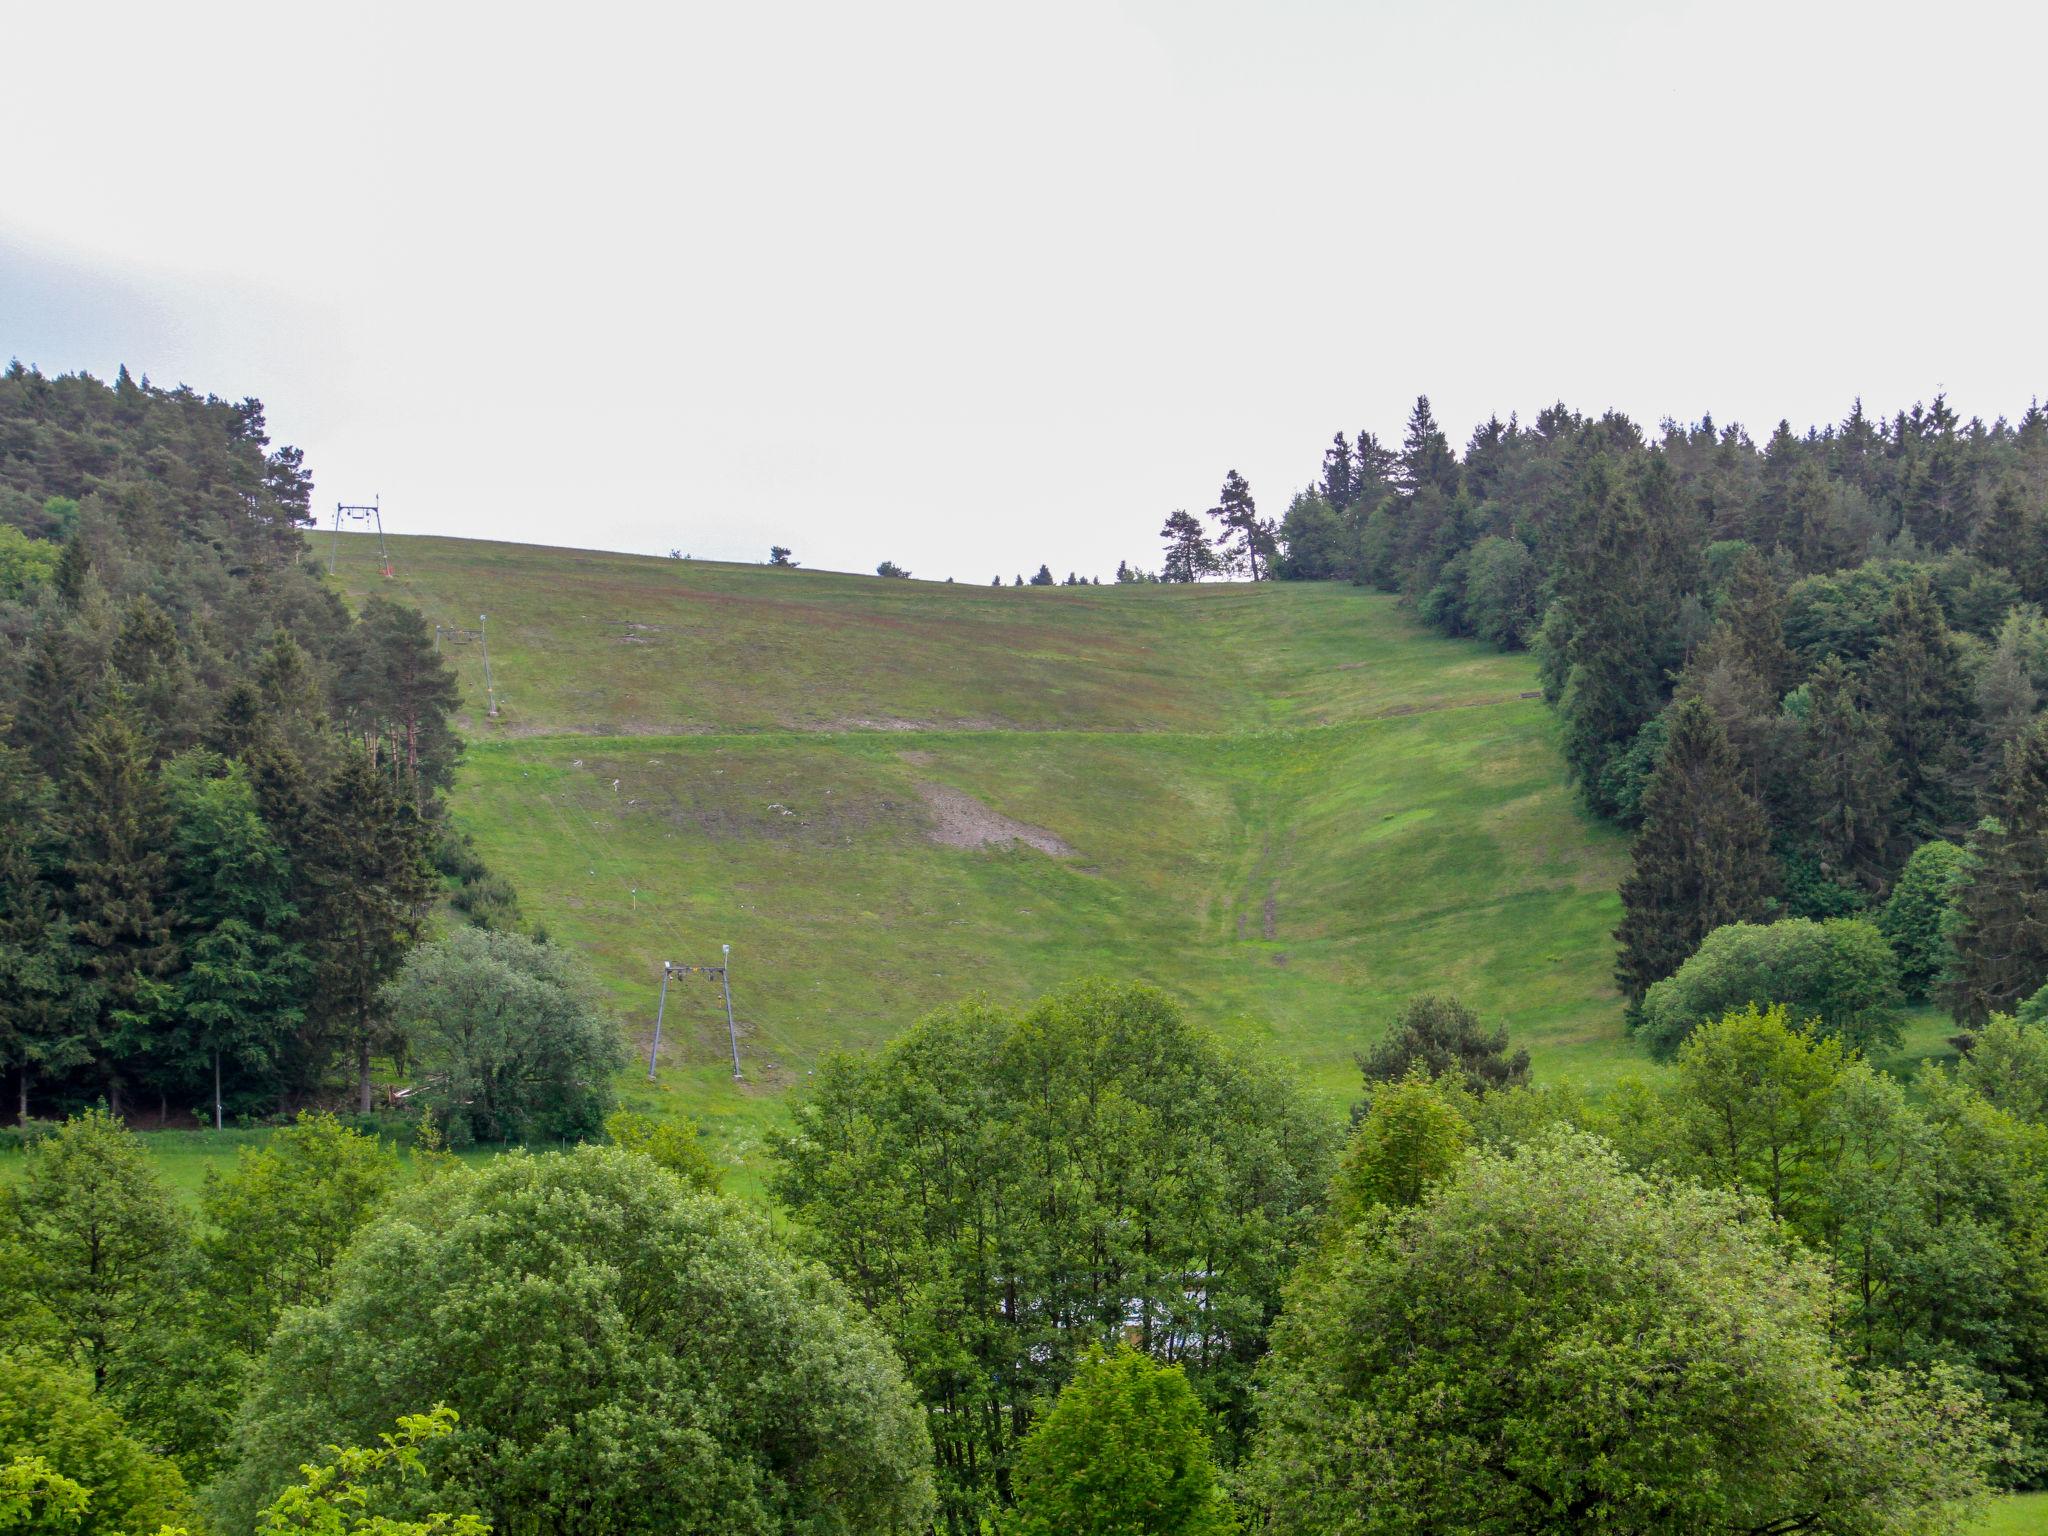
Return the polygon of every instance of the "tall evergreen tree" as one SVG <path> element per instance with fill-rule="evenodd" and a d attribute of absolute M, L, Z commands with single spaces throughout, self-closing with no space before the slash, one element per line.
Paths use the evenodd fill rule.
<path fill-rule="evenodd" d="M 317 832 L 312 871 L 316 1006 L 319 1019 L 339 1040 L 352 1060 L 360 1109 L 366 1113 L 372 1108 L 371 1059 L 384 1031 L 379 993 L 399 968 L 418 931 L 429 892 L 424 829 L 413 806 L 399 796 L 362 751 L 349 750 L 329 785 L 316 817 Z"/>
<path fill-rule="evenodd" d="M 1759 920 L 1767 914 L 1773 881 L 1767 821 L 1722 730 L 1699 699 L 1683 699 L 1671 707 L 1667 745 L 1643 798 L 1643 824 L 1632 850 L 1632 868 L 1620 890 L 1625 917 L 1614 935 L 1620 944 L 1616 978 L 1630 1004 L 1639 1003 L 1650 986 L 1675 972 L 1712 930 L 1727 923 Z"/>
<path fill-rule="evenodd" d="M 256 796 L 242 765 L 194 752 L 172 761 L 165 773 L 177 825 L 175 875 L 183 965 L 176 979 L 176 1005 L 188 1048 L 209 1073 L 217 1129 L 223 1119 L 224 1067 L 268 1085 L 285 1047 L 303 1018 L 303 989 L 310 963 L 296 939 L 297 913 L 289 900 L 292 874 L 288 858 L 259 815 Z"/>
<path fill-rule="evenodd" d="M 26 1126 L 30 1112 L 31 1083 L 39 1076 L 79 1066 L 85 1058 L 85 1041 L 71 968 L 69 934 L 49 878 L 56 840 L 50 818 L 50 788 L 21 750 L 0 744 L 0 1064 L 17 1075 L 17 1119 Z"/>
<path fill-rule="evenodd" d="M 1663 697 L 1646 560 L 1652 537 L 1640 501 L 1612 462 L 1601 456 L 1588 469 L 1583 527 L 1558 575 L 1558 624 L 1562 631 L 1562 689 L 1558 704 L 1567 762 L 1588 804 L 1602 814 L 1613 814 L 1601 782 L 1608 763 L 1661 708 Z"/>
<path fill-rule="evenodd" d="M 1219 494 L 1218 504 L 1210 509 L 1208 515 L 1218 521 L 1217 553 L 1226 570 L 1248 569 L 1253 581 L 1264 579 L 1276 551 L 1276 532 L 1270 520 L 1260 520 L 1248 482 L 1233 468 L 1228 473 Z"/>
<path fill-rule="evenodd" d="M 1459 468 L 1447 436 L 1437 423 L 1426 394 L 1417 398 L 1409 418 L 1399 459 L 1400 487 L 1412 494 L 1429 487 L 1448 499 L 1456 496 L 1460 487 Z"/>
<path fill-rule="evenodd" d="M 92 1050 L 106 1083 L 110 1109 L 120 1114 L 125 1080 L 162 1070 L 171 993 L 165 978 L 174 961 L 166 854 L 172 829 L 143 739 L 122 712 L 108 709 L 96 717 L 78 740 L 67 786 L 67 910 L 93 1003 Z"/>
<path fill-rule="evenodd" d="M 194 742 L 201 719 L 195 682 L 185 659 L 177 631 L 161 607 L 145 595 L 139 595 L 128 605 L 113 646 L 112 662 L 131 716 L 151 744 L 157 758 L 171 754 Z"/>
<path fill-rule="evenodd" d="M 1335 434 L 1331 447 L 1325 450 L 1320 490 L 1324 499 L 1334 509 L 1342 509 L 1350 504 L 1358 488 L 1356 462 L 1345 434 L 1341 430 Z"/>
<path fill-rule="evenodd" d="M 1742 551 L 1731 574 L 1727 588 L 1715 612 L 1715 629 L 1724 653 L 1746 665 L 1764 685 L 1774 705 L 1793 685 L 1796 662 L 1784 636 L 1784 595 L 1765 560 L 1752 548 Z"/>
<path fill-rule="evenodd" d="M 1893 860 L 1893 819 L 1898 793 L 1898 773 L 1888 758 L 1884 730 L 1860 707 L 1860 690 L 1854 675 L 1839 658 L 1829 657 L 1816 669 L 1807 686 L 1807 705 L 1802 730 L 1814 842 L 1826 878 L 1853 884 L 1874 895 L 1883 891 Z"/>
<path fill-rule="evenodd" d="M 350 638 L 347 661 L 337 685 L 342 715 L 354 735 L 405 794 L 418 804 L 423 793 L 448 787 L 460 744 L 447 722 L 460 700 L 454 673 L 435 651 L 432 636 L 418 610 L 373 597 L 366 602 Z"/>
<path fill-rule="evenodd" d="M 1177 510 L 1170 514 L 1161 530 L 1161 537 L 1168 542 L 1162 564 L 1161 579 L 1166 582 L 1185 583 L 1196 581 L 1216 568 L 1216 557 L 1199 521 L 1185 510 Z"/>
<path fill-rule="evenodd" d="M 2009 1012 L 2048 982 L 2048 728 L 2036 728 L 2025 738 L 2008 746 L 1992 803 L 1992 815 L 1979 824 L 1971 839 L 1972 862 L 1957 895 L 1953 967 L 1937 991 L 1958 1022 L 1980 1027 L 1993 1012 Z"/>
<path fill-rule="evenodd" d="M 1965 788 L 1974 723 L 1971 692 L 1961 653 L 1944 620 L 1925 573 L 1898 587 L 1885 617 L 1882 636 L 1869 671 L 1869 697 L 1874 710 L 1886 724 L 1893 762 L 1900 774 L 1899 832 L 1911 844 L 1929 840 L 1960 827 L 1967 817 Z"/>

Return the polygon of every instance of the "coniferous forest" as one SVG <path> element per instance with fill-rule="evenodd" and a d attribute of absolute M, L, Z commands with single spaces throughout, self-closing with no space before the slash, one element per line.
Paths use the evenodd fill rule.
<path fill-rule="evenodd" d="M 1535 653 L 1564 777 L 1588 820 L 1627 834 L 1614 974 L 1638 1070 L 1593 1088 L 1548 1075 L 1506 1028 L 1439 988 L 1360 1025 L 1348 1120 L 1251 1034 L 1217 1031 L 1162 986 L 1081 976 L 1034 998 L 978 990 L 809 1071 L 739 1179 L 690 1122 L 618 1107 L 624 1034 L 574 951 L 521 912 L 518 868 L 490 868 L 453 823 L 459 689 L 421 612 L 377 596 L 346 602 L 318 559 L 307 465 L 268 438 L 263 409 L 130 378 L 49 377 L 16 363 L 0 380 L 0 1061 L 14 1094 L 0 1174 L 0 1533 L 454 1536 L 684 1532 L 737 1536 L 1568 1532 L 1919 1536 L 1968 1532 L 1992 1500 L 2048 1481 L 2048 416 L 1962 422 L 1944 401 L 1795 434 L 1543 411 L 1531 426 L 1488 420 L 1459 452 L 1420 399 L 1399 447 L 1341 433 L 1277 519 L 1234 470 L 1207 514 L 1171 513 L 1158 575 L 1120 567 L 1116 585 L 1227 578 L 1372 587 L 1446 638 Z M 237 1153 L 181 1193 L 151 1155 L 154 1130 L 234 1124 Z M 1952 1056 L 1889 1070 L 1909 1009 L 1953 1018 Z M 987 602 L 1147 601 L 1200 594 L 1016 591 Z M 885 560 L 891 602 L 920 588 Z"/>

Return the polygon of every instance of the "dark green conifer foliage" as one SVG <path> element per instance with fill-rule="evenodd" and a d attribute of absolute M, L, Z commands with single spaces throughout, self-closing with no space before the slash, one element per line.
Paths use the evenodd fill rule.
<path fill-rule="evenodd" d="M 1769 692 L 1773 705 L 1793 686 L 1796 662 L 1784 636 L 1784 595 L 1765 560 L 1751 547 L 1739 554 L 1729 584 L 1714 617 L 1724 654 L 1749 668 Z"/>
<path fill-rule="evenodd" d="M 1687 698 L 1672 706 L 1667 746 L 1644 795 L 1642 828 L 1632 850 L 1633 865 L 1621 888 L 1624 918 L 1615 935 L 1620 945 L 1616 979 L 1631 1003 L 1638 1002 L 1651 985 L 1676 971 L 1711 930 L 1728 923 L 1760 920 L 1768 915 L 1773 881 L 1768 829 L 1761 806 L 1744 782 L 1740 765 L 1721 728 L 1701 701 Z"/>
<path fill-rule="evenodd" d="M 1437 423 L 1426 395 L 1420 395 L 1412 408 L 1399 457 L 1399 472 L 1402 488 L 1412 494 L 1428 487 L 1448 499 L 1455 496 L 1459 489 L 1459 468 L 1447 436 Z"/>
<path fill-rule="evenodd" d="M 1868 675 L 1870 704 L 1886 726 L 1892 761 L 1900 775 L 1899 832 L 1916 844 L 1957 828 L 1965 821 L 1965 786 L 1974 721 L 1969 681 L 1960 651 L 1945 622 L 1926 575 L 1918 574 L 1895 592 Z"/>
<path fill-rule="evenodd" d="M 167 854 L 172 828 L 142 737 L 122 712 L 109 709 L 95 718 L 76 743 L 68 794 L 67 913 L 93 1003 L 91 1046 L 104 1074 L 111 1109 L 120 1113 L 124 1081 L 134 1075 L 158 1077 L 164 1066 L 171 991 L 165 980 L 176 956 L 172 938 Z"/>
<path fill-rule="evenodd" d="M 1883 891 L 1893 860 L 1893 819 L 1899 791 L 1897 771 L 1889 760 L 1883 727 L 1860 707 L 1860 687 L 1842 660 L 1831 656 L 1821 663 L 1807 684 L 1807 709 L 1802 729 L 1813 838 L 1824 875 L 1833 880 L 1853 884 L 1874 895 Z"/>
<path fill-rule="evenodd" d="M 38 1076 L 79 1066 L 85 1058 L 85 1040 L 72 978 L 69 933 L 49 878 L 55 839 L 50 820 L 50 787 L 19 749 L 0 745 L 0 1066 L 17 1075 L 16 1115 L 25 1126 L 30 1114 L 31 1084 Z"/>
<path fill-rule="evenodd" d="M 1218 522 L 1217 551 L 1224 568 L 1229 571 L 1248 570 L 1254 582 L 1265 578 L 1276 551 L 1276 532 L 1272 524 L 1258 518 L 1255 500 L 1244 477 L 1234 469 L 1227 472 L 1217 503 L 1207 514 Z"/>
<path fill-rule="evenodd" d="M 1959 1023 L 1981 1026 L 1992 1012 L 2010 1013 L 2048 981 L 2048 728 L 2037 728 L 2024 739 L 2008 746 L 1988 817 L 1972 834 L 1972 864 L 1957 894 L 1953 940 L 1955 957 L 1950 975 L 1936 990 Z"/>
<path fill-rule="evenodd" d="M 290 901 L 292 870 L 285 853 L 259 815 L 256 796 L 243 765 L 194 752 L 173 761 L 165 770 L 176 821 L 175 882 L 184 965 L 176 981 L 178 1014 L 190 1063 L 207 1075 L 218 1104 L 224 1069 L 241 1080 L 270 1084 L 286 1045 L 303 1019 L 303 986 L 311 966 L 296 939 L 297 913 Z"/>
<path fill-rule="evenodd" d="M 1645 562 L 1651 534 L 1639 500 L 1614 465 L 1603 457 L 1593 460 L 1586 481 L 1586 522 L 1573 557 L 1559 570 L 1558 599 L 1565 636 L 1563 686 L 1558 706 L 1563 726 L 1565 756 L 1583 797 L 1600 814 L 1612 814 L 1601 790 L 1602 773 L 1613 756 L 1627 747 L 1644 723 L 1658 713 L 1663 701 L 1651 616 L 1650 584 Z"/>
<path fill-rule="evenodd" d="M 176 631 L 167 614 L 146 595 L 139 595 L 128 605 L 113 646 L 112 664 L 132 716 L 151 743 L 158 759 L 172 754 L 195 741 L 198 716 L 196 689 Z"/>
<path fill-rule="evenodd" d="M 314 816 L 315 839 L 312 849 L 312 951 L 315 961 L 315 997 L 320 1020 L 352 1057 L 360 1110 L 372 1109 L 371 1056 L 383 1033 L 379 992 L 398 970 L 418 931 L 430 889 L 423 827 L 412 805 L 400 797 L 362 751 L 347 751 Z"/>
<path fill-rule="evenodd" d="M 1216 557 L 1198 519 L 1183 509 L 1169 514 L 1160 534 L 1167 544 L 1162 566 L 1161 579 L 1166 582 L 1183 583 L 1196 581 L 1216 568 Z"/>

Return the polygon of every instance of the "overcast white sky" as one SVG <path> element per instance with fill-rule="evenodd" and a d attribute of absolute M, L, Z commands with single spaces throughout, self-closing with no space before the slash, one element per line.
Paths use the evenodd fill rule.
<path fill-rule="evenodd" d="M 1480 417 L 1547 404 L 1796 426 L 1839 418 L 1855 393 L 1887 410 L 1945 388 L 1963 414 L 2015 414 L 2048 386 L 2041 105 L 2048 9 L 2037 5 L 1276 3 L 426 6 L 31 5 L 4 0 L 10 145 L 0 162 L 0 351 L 51 372 L 116 368 L 268 404 L 276 437 L 306 448 L 322 506 L 382 493 L 390 528 L 759 560 L 778 541 L 808 564 L 866 570 L 886 556 L 938 578 L 1154 563 L 1165 512 L 1208 507 L 1233 466 L 1276 515 L 1339 427 L 1393 437 L 1422 390 L 1459 445 Z"/>

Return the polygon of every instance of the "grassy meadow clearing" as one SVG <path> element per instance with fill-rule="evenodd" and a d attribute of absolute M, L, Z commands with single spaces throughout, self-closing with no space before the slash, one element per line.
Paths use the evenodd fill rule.
<path fill-rule="evenodd" d="M 354 600 L 375 592 L 417 605 L 432 623 L 469 628 L 487 612 L 500 716 L 486 716 L 480 650 L 452 645 L 471 742 L 453 812 L 547 930 L 583 951 L 641 1052 L 620 1083 L 631 1104 L 700 1118 L 735 1162 L 748 1163 L 783 1094 L 831 1050 L 876 1045 L 936 1004 L 975 991 L 1018 1002 L 1079 974 L 1104 973 L 1156 981 L 1212 1027 L 1290 1062 L 1335 1110 L 1353 1095 L 1352 1055 L 1414 991 L 1449 988 L 1508 1024 L 1545 1072 L 1599 1083 L 1642 1062 L 1624 1037 L 1609 971 L 1623 843 L 1572 806 L 1530 660 L 1424 634 L 1388 597 L 1334 585 L 999 589 L 436 539 L 394 539 L 394 579 L 381 578 L 363 540 L 343 540 L 339 578 Z M 659 1081 L 647 1083 L 645 1056 L 661 960 L 714 962 L 729 941 L 744 1073 L 734 1084 L 715 985 L 681 981 L 671 993 Z"/>

